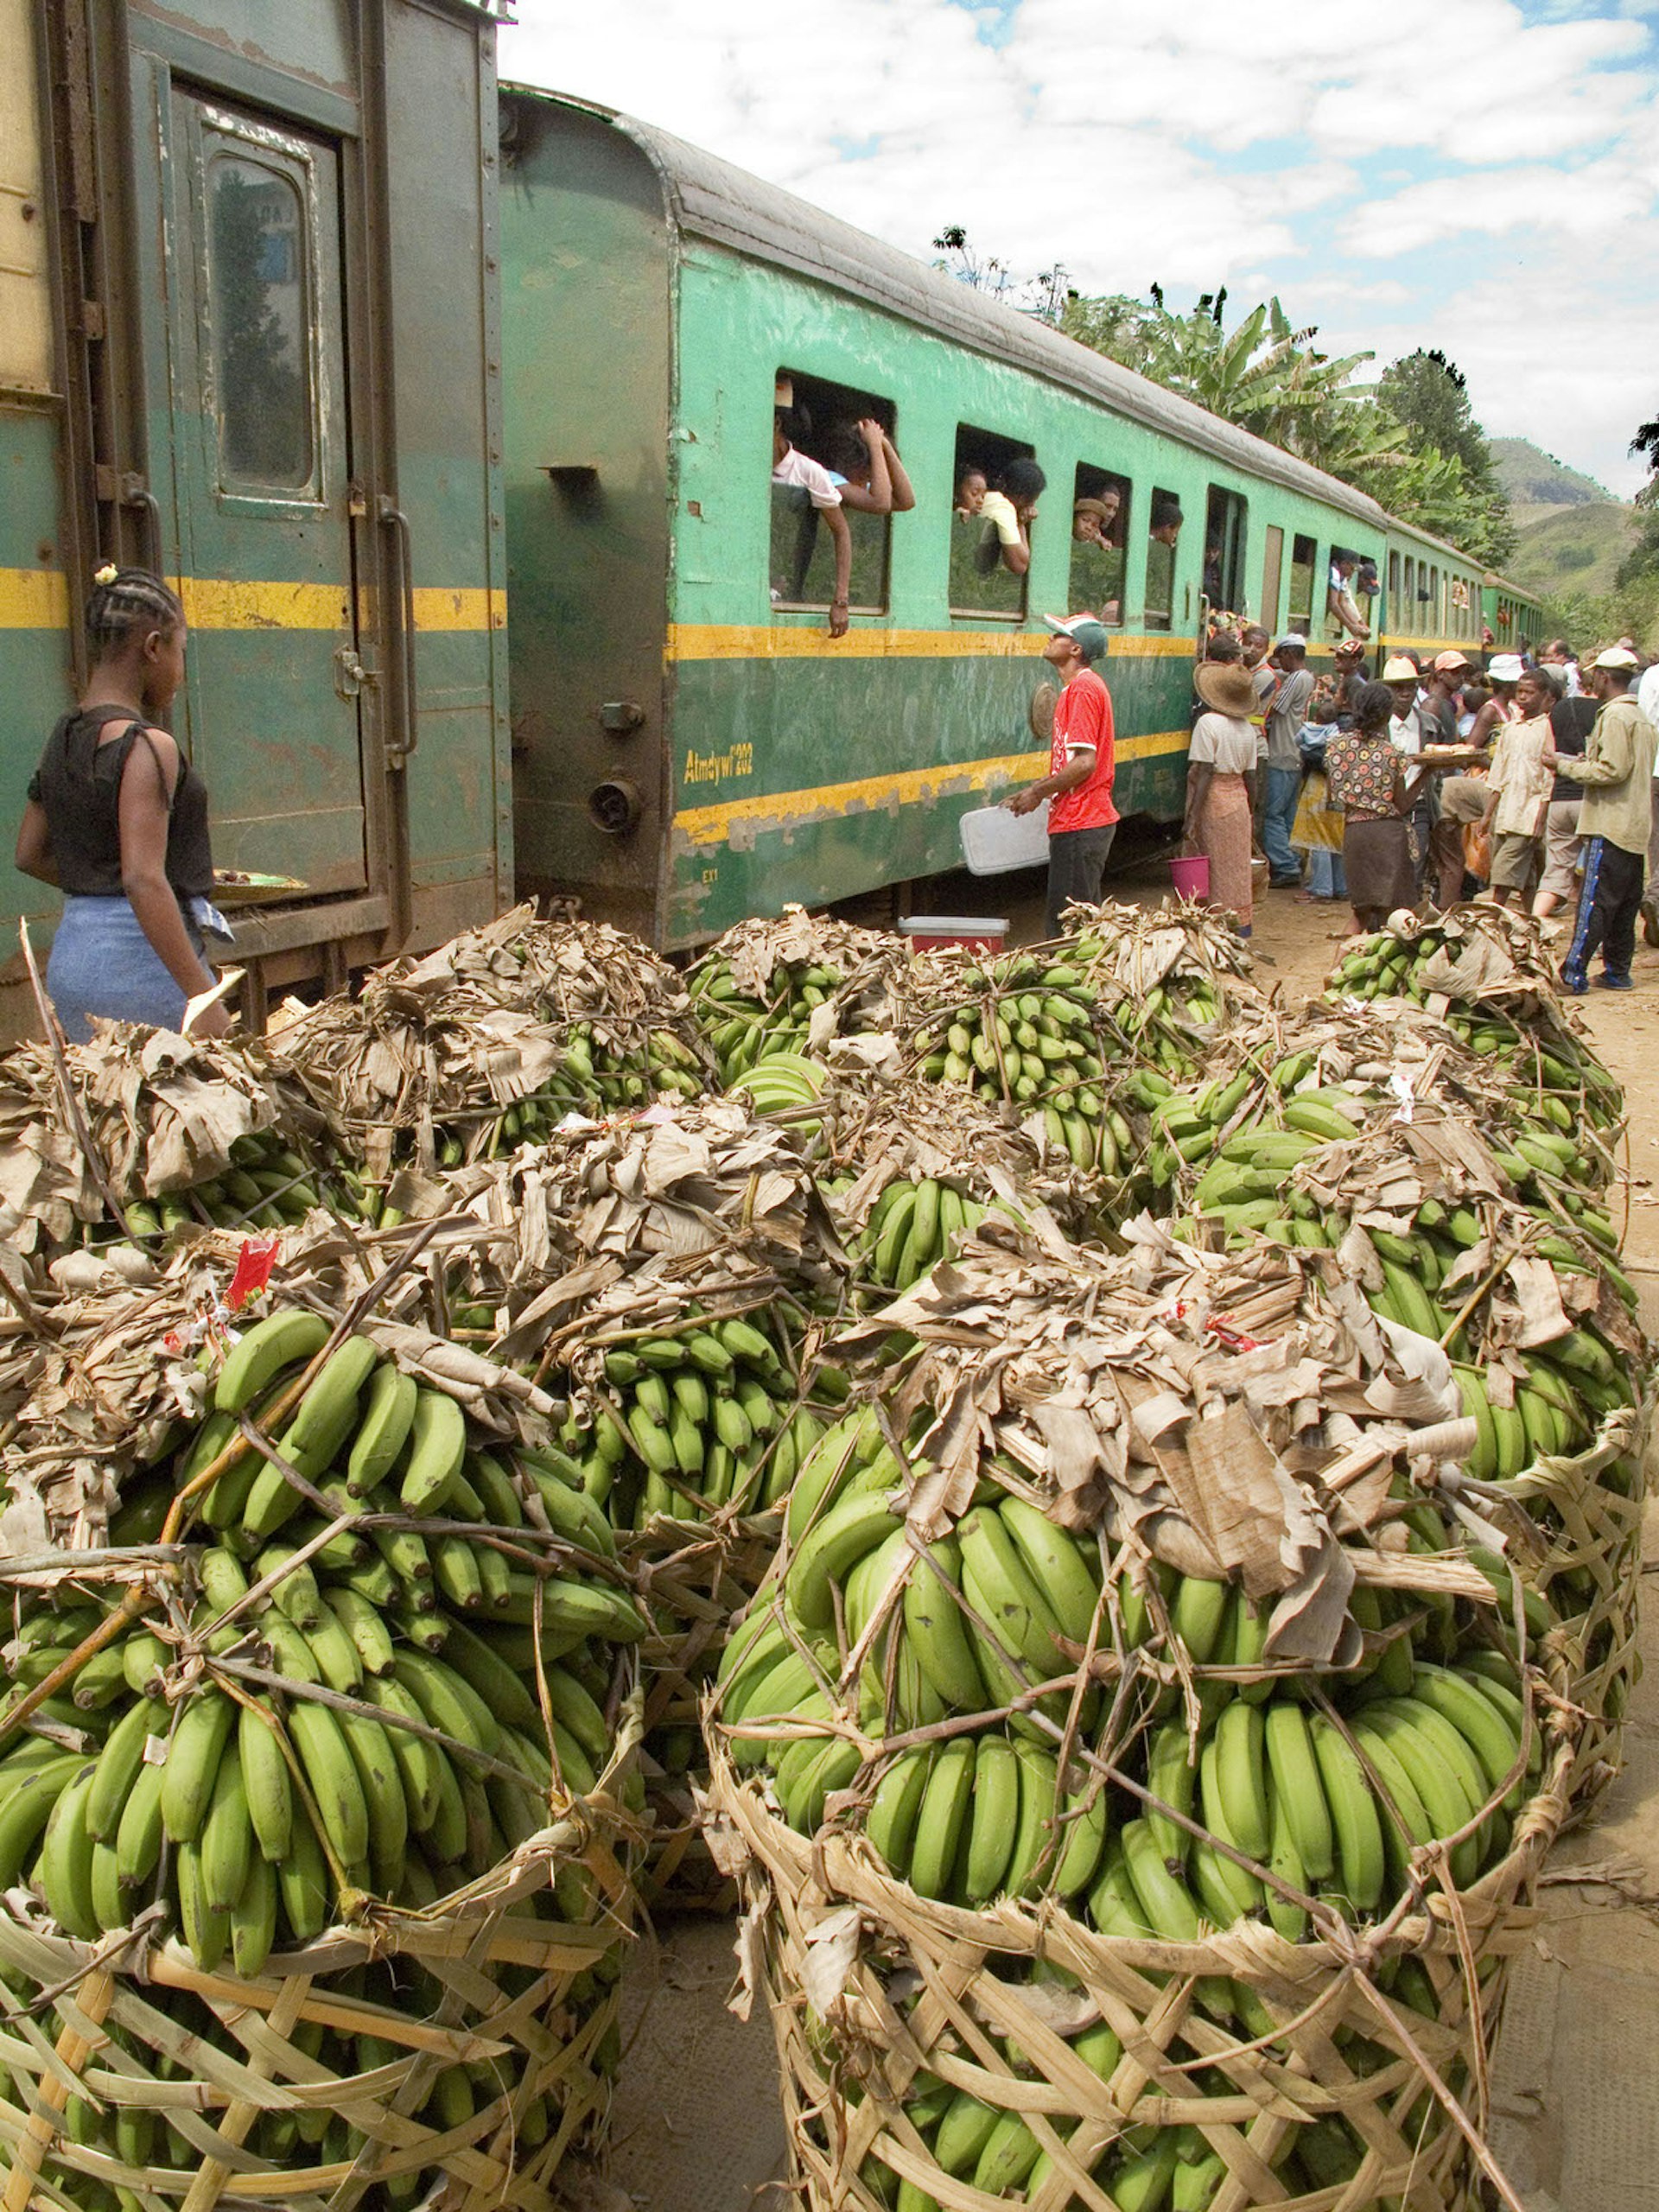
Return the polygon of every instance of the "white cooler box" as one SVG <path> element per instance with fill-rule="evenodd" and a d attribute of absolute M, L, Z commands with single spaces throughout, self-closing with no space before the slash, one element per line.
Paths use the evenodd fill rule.
<path fill-rule="evenodd" d="M 1047 864 L 1049 804 L 1046 800 L 1029 814 L 1016 815 L 999 805 L 965 812 L 960 822 L 962 848 L 967 869 L 975 875 L 988 875 Z"/>

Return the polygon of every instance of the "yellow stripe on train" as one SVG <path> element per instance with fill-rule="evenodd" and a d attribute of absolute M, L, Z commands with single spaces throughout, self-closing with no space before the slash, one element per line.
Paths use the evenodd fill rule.
<path fill-rule="evenodd" d="M 678 811 L 672 819 L 675 835 L 694 848 L 732 842 L 734 828 L 751 837 L 791 829 L 814 821 L 1004 788 L 1041 775 L 1048 763 L 1046 750 L 944 764 L 828 785 L 738 798 Z M 1170 757 L 1185 753 L 1189 734 L 1184 729 L 1126 737 L 1114 746 L 1116 763 Z"/>
<path fill-rule="evenodd" d="M 1011 626 L 994 631 L 916 630 L 855 625 L 842 639 L 832 639 L 823 625 L 801 623 L 766 625 L 670 624 L 666 633 L 665 658 L 675 663 L 734 659 L 906 658 L 932 658 L 978 657 L 1035 659 L 1045 632 Z M 1105 671 L 1109 677 L 1112 656 L 1164 657 L 1192 661 L 1195 652 L 1191 637 L 1175 633 L 1113 634 Z"/>
<path fill-rule="evenodd" d="M 350 634 L 350 587 L 287 580 L 174 577 L 189 624 L 199 630 L 218 632 L 272 630 Z M 477 632 L 506 627 L 506 593 L 486 587 L 422 586 L 413 592 L 416 626 L 422 633 Z M 69 620 L 70 603 L 67 580 L 60 570 L 0 568 L 0 629 L 62 629 Z M 359 615 L 364 627 L 372 626 L 372 595 L 366 588 L 359 594 Z"/>

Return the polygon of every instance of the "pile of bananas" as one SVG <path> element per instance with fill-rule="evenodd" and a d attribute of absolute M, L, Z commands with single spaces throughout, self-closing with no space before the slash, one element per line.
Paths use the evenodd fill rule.
<path fill-rule="evenodd" d="M 630 1043 L 607 1042 L 593 1023 L 578 1021 L 563 1030 L 563 1061 L 558 1072 L 538 1090 L 475 1123 L 465 1137 L 452 1129 L 441 1138 L 438 1149 L 440 1165 L 459 1165 L 464 1159 L 493 1158 L 518 1144 L 542 1142 L 571 1114 L 595 1119 L 646 1106 L 658 1096 L 677 1096 L 693 1101 L 702 1096 L 707 1081 L 703 1063 L 683 1038 L 669 1027 L 642 1028 Z"/>
<path fill-rule="evenodd" d="M 1510 931 L 1503 944 L 1515 968 L 1507 991 L 1467 998 L 1453 993 L 1444 1018 L 1473 1051 L 1512 1075 L 1535 1114 L 1564 1132 L 1588 1128 L 1604 1131 L 1616 1128 L 1624 1109 L 1621 1087 L 1564 1016 L 1555 976 L 1533 946 Z M 1430 925 L 1408 938 L 1389 929 L 1355 941 L 1334 969 L 1325 995 L 1329 1003 L 1404 996 L 1421 1004 L 1446 983 L 1429 966 L 1443 950 L 1455 955 L 1465 932 L 1447 933 Z M 1530 999 L 1532 1010 L 1517 1015 L 1516 998 Z M 1502 928 L 1488 912 L 1480 920 L 1493 932 Z"/>
<path fill-rule="evenodd" d="M 1011 954 L 949 971 L 943 989 L 930 995 L 907 1041 L 907 1056 L 924 1079 L 964 1086 L 988 1101 L 1011 1105 L 1040 1119 L 1047 1147 L 1079 1167 L 1109 1178 L 1121 1173 L 1135 1148 L 1128 1122 L 1109 1104 L 1108 1061 L 1134 1057 L 1129 1042 L 1109 1021 L 1100 1000 L 1077 966 L 1042 957 Z"/>
<path fill-rule="evenodd" d="M 862 1408 L 829 1429 L 801 1469 L 786 1516 L 788 1543 L 779 1579 L 730 1640 L 721 1664 L 719 1719 L 739 1772 L 765 1771 L 785 1821 L 804 1835 L 817 1833 L 830 1798 L 864 1779 L 862 1829 L 893 1872 L 924 1895 L 976 1910 L 1005 1896 L 1072 1900 L 1103 1932 L 1183 1940 L 1263 1913 L 1293 1942 L 1306 1932 L 1308 1898 L 1362 1921 L 1407 1892 L 1412 1851 L 1481 1822 L 1450 1854 L 1459 1887 L 1503 1851 L 1527 1774 L 1541 1766 L 1537 1731 L 1528 1736 L 1520 1675 L 1484 1607 L 1478 1626 L 1454 1605 L 1359 1586 L 1352 1603 L 1364 1650 L 1356 1665 L 1319 1680 L 1341 1720 L 1306 1701 L 1311 1677 L 1264 1663 L 1267 1619 L 1235 1585 L 1160 1571 L 1144 1588 L 1126 1571 L 1106 1592 L 1100 1551 L 988 1477 L 951 1535 L 922 1544 L 893 1504 L 904 1472 L 872 1409 Z M 1143 1655 L 1154 1697 L 1125 1742 L 1102 1741 L 1109 1694 L 1078 1667 L 1096 1647 Z M 1056 1752 L 1069 1726 L 1157 1801 L 1147 1811 L 1081 1757 L 1063 1769 Z M 1198 1681 L 1197 1759 L 1190 1759 L 1187 1719 L 1173 1717 L 1175 1649 Z M 1444 1554 L 1452 1540 L 1427 1503 L 1406 1510 L 1412 1548 Z M 1206 1999 L 1254 2034 L 1264 2032 L 1258 2006 L 1231 1986 Z M 983 1716 L 983 1727 L 913 1743 L 914 1733 L 962 1716 Z M 1258 1863 L 1297 1894 L 1293 1900 L 1226 1856 L 1217 1840 Z M 1170 1815 L 1191 1816 L 1206 1834 L 1196 1837 Z"/>
<path fill-rule="evenodd" d="M 603 1388 L 592 1390 L 587 1419 L 575 1415 L 562 1432 L 558 1463 L 587 1499 L 607 1511 L 614 1528 L 643 1529 L 655 1519 L 696 1520 L 720 1512 L 744 1515 L 763 1511 L 789 1495 L 799 1466 L 821 1434 L 823 1423 L 804 1399 L 798 1372 L 773 1339 L 767 1316 L 713 1318 L 691 1306 L 679 1329 L 635 1336 L 603 1352 Z"/>
<path fill-rule="evenodd" d="M 95 1751 L 65 1756 L 28 1738 L 0 1762 L 0 1873 L 29 1882 L 64 1929 L 89 1942 L 159 1897 L 204 1972 L 228 1955 L 238 1974 L 257 1975 L 274 1944 L 309 1942 L 362 1890 L 417 1908 L 489 1867 L 544 1825 L 558 1796 L 591 1793 L 613 1751 L 607 1710 L 617 1647 L 645 1633 L 605 1516 L 556 1455 L 472 1449 L 459 1405 L 383 1362 L 367 1339 L 346 1337 L 289 1409 L 273 1442 L 304 1490 L 242 1440 L 238 1423 L 285 1402 L 331 1334 L 323 1319 L 291 1309 L 268 1317 L 244 1334 L 219 1370 L 212 1409 L 174 1464 L 127 1503 L 115 1535 L 131 1537 L 168 1498 L 218 1469 L 197 1501 L 207 1543 L 188 1549 L 187 1582 L 169 1618 L 131 1625 L 86 1657 L 41 1716 L 97 1738 Z M 60 1599 L 23 1621 L 13 1699 L 49 1676 L 101 1623 L 100 1605 L 67 1585 Z M 235 1671 L 250 1662 L 282 1678 L 278 1692 Z M 545 1719 L 536 1691 L 538 1657 L 550 1706 Z"/>
<path fill-rule="evenodd" d="M 230 1146 L 230 1165 L 218 1175 L 154 1198 L 140 1197 L 123 1200 L 123 1210 L 135 1242 L 156 1243 L 182 1230 L 203 1226 L 271 1230 L 297 1221 L 326 1201 L 334 1211 L 358 1214 L 356 1178 L 329 1173 L 296 1151 L 285 1133 L 275 1128 L 238 1136 Z M 86 1225 L 86 1242 L 100 1244 L 117 1239 L 120 1231 L 108 1221 Z"/>

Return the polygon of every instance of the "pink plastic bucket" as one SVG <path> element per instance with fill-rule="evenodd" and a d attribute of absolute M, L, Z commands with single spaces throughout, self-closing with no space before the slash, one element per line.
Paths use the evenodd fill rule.
<path fill-rule="evenodd" d="M 1170 862 L 1174 887 L 1178 897 L 1198 901 L 1208 898 L 1210 887 L 1210 862 L 1207 855 L 1176 856 Z"/>

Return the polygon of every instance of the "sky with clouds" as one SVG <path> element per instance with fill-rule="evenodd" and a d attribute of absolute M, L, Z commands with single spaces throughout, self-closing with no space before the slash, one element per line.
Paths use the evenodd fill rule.
<path fill-rule="evenodd" d="M 500 35 L 502 78 L 565 90 L 648 118 L 903 248 L 929 257 L 938 230 L 961 225 L 980 251 L 1024 274 L 1060 263 L 1078 290 L 1143 293 L 1156 280 L 1178 309 L 1223 282 L 1241 306 L 1273 292 L 1335 353 L 1374 349 L 1379 365 L 1418 346 L 1440 346 L 1465 372 L 1476 411 L 1491 434 L 1525 435 L 1628 497 L 1643 473 L 1624 450 L 1637 423 L 1659 411 L 1659 0 L 1400 0 L 1360 10 L 1291 0 L 843 0 L 810 9 L 774 0 L 610 0 L 589 12 L 558 0 L 517 0 L 518 23 Z"/>

